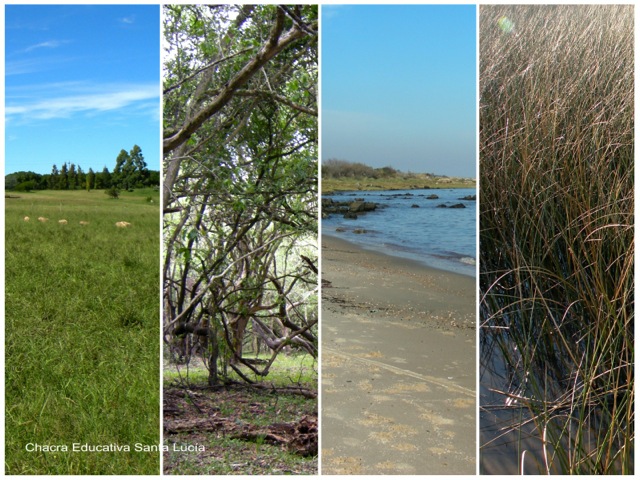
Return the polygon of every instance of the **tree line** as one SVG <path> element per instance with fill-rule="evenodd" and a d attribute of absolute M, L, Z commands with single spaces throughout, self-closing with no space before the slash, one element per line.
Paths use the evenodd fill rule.
<path fill-rule="evenodd" d="M 85 172 L 81 166 L 67 161 L 59 168 L 54 163 L 50 174 L 40 174 L 29 171 L 22 171 L 10 174 L 5 177 L 5 189 L 17 191 L 44 190 L 75 190 L 82 189 L 86 190 L 115 188 L 126 190 L 156 186 L 160 185 L 160 171 L 148 170 L 141 148 L 136 144 L 129 152 L 122 149 L 116 159 L 116 163 L 112 172 L 105 166 L 101 172 L 96 172 L 91 168 Z"/>

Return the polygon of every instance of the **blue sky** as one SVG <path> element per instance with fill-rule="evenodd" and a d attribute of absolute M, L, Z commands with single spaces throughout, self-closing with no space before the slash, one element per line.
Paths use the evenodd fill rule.
<path fill-rule="evenodd" d="M 112 171 L 121 148 L 130 151 L 134 144 L 140 145 L 149 169 L 160 169 L 160 59 L 160 11 L 158 5 L 93 5 L 85 6 L 65 5 L 9 5 L 5 11 L 5 174 L 23 170 L 49 174 L 54 163 L 59 169 L 66 161 L 80 166 L 85 170 L 101 171 L 105 165 Z"/>
<path fill-rule="evenodd" d="M 454 176 L 476 177 L 476 15 L 474 6 L 456 5 L 322 5 L 322 160 L 334 158 L 367 164 L 376 167 L 391 166 L 402 171 L 425 172 Z"/>

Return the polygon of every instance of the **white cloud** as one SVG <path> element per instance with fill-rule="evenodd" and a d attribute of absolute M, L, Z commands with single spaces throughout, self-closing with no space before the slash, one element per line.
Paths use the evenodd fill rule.
<path fill-rule="evenodd" d="M 43 88 L 37 98 L 29 101 L 13 101 L 9 96 L 5 109 L 6 121 L 13 121 L 28 122 L 34 120 L 47 120 L 57 118 L 69 118 L 75 115 L 91 115 L 105 112 L 121 110 L 128 107 L 134 107 L 140 102 L 146 102 L 159 99 L 159 88 L 157 84 L 144 84 L 140 85 L 95 85 L 91 87 L 79 88 L 75 91 L 85 90 L 78 93 L 72 93 L 50 92 L 46 94 Z"/>
<path fill-rule="evenodd" d="M 69 41 L 51 40 L 32 45 L 24 49 L 23 52 L 26 53 L 31 52 L 38 49 L 45 48 L 57 48 L 65 44 L 69 43 Z"/>
<path fill-rule="evenodd" d="M 349 5 L 329 4 L 324 4 L 321 6 L 322 12 L 322 19 L 326 21 L 332 19 L 341 15 L 341 13 L 349 9 L 350 7 Z"/>
<path fill-rule="evenodd" d="M 130 15 L 132 16 L 122 18 L 121 17 L 120 22 L 128 25 L 133 24 L 135 21 L 135 17 L 134 15 Z"/>

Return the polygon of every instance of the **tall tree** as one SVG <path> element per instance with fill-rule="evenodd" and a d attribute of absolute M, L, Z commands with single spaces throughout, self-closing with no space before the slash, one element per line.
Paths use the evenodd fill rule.
<path fill-rule="evenodd" d="M 93 188 L 96 188 L 95 184 L 96 178 L 94 171 L 90 167 L 89 170 L 86 176 L 86 182 L 85 187 L 87 191 L 89 191 Z"/>
<path fill-rule="evenodd" d="M 138 145 L 134 145 L 132 149 L 129 153 L 129 156 L 132 162 L 133 168 L 133 177 L 132 182 L 135 187 L 139 187 L 148 186 L 149 172 L 141 149 Z"/>
<path fill-rule="evenodd" d="M 111 187 L 112 185 L 112 174 L 111 174 L 106 166 L 104 166 L 102 172 L 97 176 L 99 176 L 100 186 L 99 188 L 106 189 Z"/>
<path fill-rule="evenodd" d="M 68 188 L 72 190 L 76 190 L 77 180 L 77 175 L 76 168 L 75 164 L 71 163 L 68 170 Z"/>
<path fill-rule="evenodd" d="M 129 155 L 127 151 L 122 148 L 116 159 L 116 164 L 111 175 L 111 182 L 113 186 L 117 186 L 119 188 L 123 188 L 124 180 L 126 176 L 126 165 L 128 161 L 130 161 Z"/>
<path fill-rule="evenodd" d="M 59 178 L 60 174 L 56 165 L 54 163 L 51 173 L 49 177 L 48 188 L 53 190 L 54 189 L 58 189 L 59 187 Z"/>
<path fill-rule="evenodd" d="M 66 161 L 62 166 L 60 172 L 58 185 L 59 187 L 58 188 L 62 190 L 66 190 L 69 188 L 68 171 L 68 167 Z"/>
<path fill-rule="evenodd" d="M 317 354 L 317 274 L 303 258 L 316 257 L 317 215 L 317 6 L 235 5 L 195 6 L 165 5 L 165 38 L 168 51 L 164 82 L 164 141 L 165 171 L 163 199 L 166 235 L 164 276 L 166 309 L 165 333 L 204 331 L 208 338 L 210 383 L 217 381 L 218 341 L 225 343 L 230 366 L 240 363 L 265 376 L 273 359 L 291 343 L 313 354 Z M 242 345 L 247 333 L 260 338 L 273 352 L 271 361 L 261 369 L 244 359 Z"/>

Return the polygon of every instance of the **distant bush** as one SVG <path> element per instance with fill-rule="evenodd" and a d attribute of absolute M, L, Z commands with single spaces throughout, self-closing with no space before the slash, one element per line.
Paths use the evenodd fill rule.
<path fill-rule="evenodd" d="M 14 187 L 14 190 L 17 191 L 24 192 L 28 192 L 36 188 L 36 182 L 32 180 L 28 181 L 26 181 L 19 184 Z"/>
<path fill-rule="evenodd" d="M 118 188 L 114 187 L 110 187 L 109 189 L 105 190 L 105 194 L 106 194 L 112 198 L 114 199 L 118 199 L 119 197 L 120 192 Z"/>
<path fill-rule="evenodd" d="M 387 178 L 397 176 L 399 172 L 395 169 L 389 166 L 379 168 L 375 168 L 362 163 L 336 159 L 330 159 L 322 163 L 322 176 L 326 179 L 330 178 L 334 179 L 339 178 Z"/>
<path fill-rule="evenodd" d="M 377 174 L 379 178 L 383 178 L 394 177 L 398 175 L 398 170 L 394 169 L 395 168 L 388 166 L 384 166 L 386 167 L 378 168 L 376 170 L 376 174 Z"/>
<path fill-rule="evenodd" d="M 361 163 L 355 163 L 337 159 L 330 159 L 322 163 L 322 174 L 324 178 L 359 177 L 357 178 L 368 177 L 373 177 L 375 172 L 373 168 Z"/>

